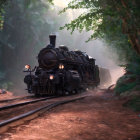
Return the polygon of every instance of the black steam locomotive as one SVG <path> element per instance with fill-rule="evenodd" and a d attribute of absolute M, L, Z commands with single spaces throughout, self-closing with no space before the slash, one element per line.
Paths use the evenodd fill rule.
<path fill-rule="evenodd" d="M 64 95 L 69 94 L 76 93 L 81 89 L 85 89 L 89 87 L 89 86 L 94 87 L 96 87 L 100 82 L 99 73 L 99 69 L 97 65 L 95 65 L 95 59 L 91 58 L 85 53 L 78 50 L 79 51 L 69 51 L 67 47 L 62 45 L 57 48 L 55 46 L 56 35 L 50 35 L 50 44 L 46 47 L 41 50 L 38 55 L 38 62 L 39 66 L 36 67 L 32 70 L 29 64 L 24 67 L 26 68 L 25 72 L 29 72 L 29 74 L 25 76 L 24 81 L 27 85 L 27 89 L 29 93 L 32 93 L 36 95 Z"/>

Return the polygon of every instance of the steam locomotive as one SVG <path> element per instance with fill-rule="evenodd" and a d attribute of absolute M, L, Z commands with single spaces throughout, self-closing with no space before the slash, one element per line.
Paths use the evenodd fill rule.
<path fill-rule="evenodd" d="M 51 35 L 49 36 L 50 40 L 50 44 L 48 45 L 39 52 L 38 57 L 37 56 L 39 66 L 37 66 L 33 69 L 31 69 L 30 65 L 26 65 L 25 68 L 27 70 L 23 71 L 30 73 L 25 76 L 24 81 L 27 85 L 28 94 L 29 93 L 35 94 L 36 96 L 45 95 L 63 95 L 77 93 L 79 90 L 88 88 L 90 85 L 90 87 L 94 87 L 98 86 L 100 82 L 99 73 L 99 69 L 97 65 L 95 65 L 95 59 L 94 59 L 90 57 L 85 53 L 78 50 L 76 51 L 69 51 L 69 50 L 66 46 L 62 45 L 57 48 L 55 47 L 56 35 Z"/>

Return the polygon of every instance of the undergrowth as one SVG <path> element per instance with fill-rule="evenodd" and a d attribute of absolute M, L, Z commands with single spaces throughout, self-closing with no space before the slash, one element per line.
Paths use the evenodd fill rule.
<path fill-rule="evenodd" d="M 130 91 L 135 88 L 135 87 L 139 85 L 140 87 L 140 57 L 138 56 L 136 56 L 132 59 L 134 60 L 131 60 L 129 64 L 123 65 L 123 66 L 125 69 L 126 73 L 120 78 L 119 79 L 116 84 L 115 91 L 116 94 L 119 95 L 123 93 L 123 92 Z"/>
<path fill-rule="evenodd" d="M 140 96 L 138 97 L 134 97 L 128 101 L 124 104 L 125 107 L 129 107 L 135 111 L 140 111 Z"/>
<path fill-rule="evenodd" d="M 125 68 L 126 73 L 121 77 L 119 79 L 116 84 L 115 90 L 115 94 L 121 96 L 125 96 L 123 95 L 131 97 L 129 101 L 124 104 L 124 106 L 129 107 L 135 111 L 140 111 L 140 57 L 138 56 L 136 57 L 134 57 L 132 61 L 128 64 L 124 66 Z"/>

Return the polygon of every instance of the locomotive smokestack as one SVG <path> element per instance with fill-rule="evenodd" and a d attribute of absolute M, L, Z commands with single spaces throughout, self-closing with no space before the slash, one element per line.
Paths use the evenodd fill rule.
<path fill-rule="evenodd" d="M 53 45 L 54 49 L 55 48 L 56 36 L 57 35 L 49 35 L 50 40 L 50 44 Z"/>

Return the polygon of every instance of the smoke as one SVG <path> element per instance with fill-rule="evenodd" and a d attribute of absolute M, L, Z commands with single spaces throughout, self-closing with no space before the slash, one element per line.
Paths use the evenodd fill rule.
<path fill-rule="evenodd" d="M 115 84 L 119 77 L 121 77 L 124 73 L 124 71 L 122 67 L 118 66 L 119 62 L 118 61 L 117 54 L 116 54 L 113 52 L 112 51 L 103 40 L 98 40 L 100 39 L 93 40 L 87 43 L 85 42 L 90 36 L 92 32 L 84 32 L 80 33 L 77 31 L 76 31 L 71 35 L 69 31 L 65 30 L 60 31 L 59 29 L 56 33 L 57 35 L 57 46 L 62 45 L 62 44 L 68 46 L 69 50 L 73 50 L 77 49 L 87 53 L 90 56 L 96 59 L 96 64 L 100 67 L 107 69 L 109 69 L 111 75 L 112 81 L 110 84 Z M 70 23 L 69 22 L 77 17 L 84 11 L 82 10 L 70 10 L 65 13 L 65 14 L 66 19 L 61 22 L 60 25 L 61 26 L 62 26 L 66 23 Z M 54 9 L 57 10 L 55 11 L 62 10 L 62 8 L 66 6 L 67 3 L 63 2 L 65 1 L 61 1 L 61 5 L 59 1 L 60 0 L 55 0 L 55 5 L 58 8 Z M 59 16 L 62 17 L 64 16 L 64 14 L 62 15 Z"/>
<path fill-rule="evenodd" d="M 26 33 L 24 36 L 24 32 L 29 32 L 31 31 L 23 30 L 21 28 L 21 23 L 17 25 L 19 25 L 19 29 L 21 29 L 17 32 L 23 31 L 17 36 L 21 35 L 19 45 L 17 48 L 17 52 L 18 52 L 16 59 L 18 66 L 13 67 L 14 72 L 11 72 L 11 76 L 13 77 L 13 81 L 16 81 L 16 86 L 14 90 L 17 94 L 22 94 L 23 93 L 26 86 L 23 81 L 24 75 L 26 75 L 22 73 L 22 68 L 23 68 L 25 64 L 31 64 L 33 68 L 36 64 L 38 66 L 36 57 L 41 49 L 45 47 L 49 42 L 49 34 L 54 32 L 57 36 L 56 42 L 56 46 L 62 45 L 66 45 L 70 50 L 74 50 L 77 49 L 87 53 L 90 56 L 96 59 L 96 64 L 100 67 L 102 67 L 110 70 L 112 79 L 112 83 L 115 83 L 118 78 L 123 74 L 123 69 L 119 67 L 117 63 L 116 64 L 117 57 L 107 46 L 102 40 L 94 40 L 87 43 L 84 42 L 90 37 L 91 32 L 84 32 L 80 33 L 76 30 L 71 36 L 70 31 L 64 30 L 60 31 L 59 28 L 77 17 L 84 11 L 82 10 L 69 10 L 65 13 L 61 15 L 58 15 L 58 12 L 63 9 L 67 5 L 70 0 L 64 1 L 66 0 L 54 0 L 54 6 L 53 6 L 48 10 L 46 10 L 45 14 L 41 16 L 38 22 L 36 22 L 36 28 L 33 28 L 34 34 L 36 39 L 34 40 L 30 37 L 26 37 Z M 43 22 L 46 28 L 45 28 L 38 23 L 43 19 L 44 20 L 48 23 Z M 14 10 L 12 15 L 16 20 L 16 16 L 19 18 L 18 14 L 15 14 Z M 30 25 L 26 24 L 24 25 L 24 29 Z M 31 22 L 34 26 L 34 21 L 30 21 Z M 12 41 L 14 40 L 12 37 L 11 42 L 14 44 Z M 45 3 L 46 0 L 41 0 Z M 7 38 L 7 35 L 5 31 L 5 35 Z M 16 56 L 14 53 L 13 56 Z M 35 19 L 34 17 L 33 20 Z M 22 89 L 21 93 L 20 92 Z"/>
<path fill-rule="evenodd" d="M 68 50 L 73 50 L 77 49 L 87 53 L 87 54 L 95 59 L 96 59 L 96 65 L 97 65 L 102 68 L 109 69 L 111 75 L 112 81 L 113 82 L 109 84 L 115 84 L 119 77 L 121 77 L 124 73 L 124 69 L 117 65 L 119 64 L 117 57 L 117 56 L 107 45 L 103 40 L 98 40 L 100 39 L 93 40 L 87 43 L 85 42 L 92 33 L 93 32 L 87 32 L 83 31 L 82 33 L 77 32 L 79 31 L 74 31 L 72 35 L 71 36 L 71 32 L 66 30 L 67 29 L 61 30 L 59 30 L 59 28 L 77 17 L 86 10 L 69 10 L 65 13 L 60 15 L 58 15 L 59 11 L 63 9 L 63 8 L 67 6 L 68 2 L 70 2 L 70 0 L 64 1 L 66 0 L 54 0 L 54 5 L 51 10 L 47 12 L 44 16 L 49 23 L 52 24 L 53 28 L 51 33 L 57 35 L 56 43 L 56 47 L 58 47 L 60 45 L 65 45 L 70 49 Z M 46 36 L 46 44 L 40 48 L 40 49 L 44 47 L 48 44 L 49 44 L 49 38 L 50 37 Z M 34 61 L 36 61 L 35 58 Z"/>
<path fill-rule="evenodd" d="M 77 49 L 87 53 L 87 54 L 95 59 L 96 59 L 96 65 L 97 65 L 102 68 L 109 69 L 111 75 L 112 81 L 113 82 L 109 84 L 115 84 L 119 77 L 121 77 L 124 73 L 124 71 L 122 67 L 118 66 L 119 62 L 117 60 L 117 55 L 111 51 L 107 45 L 103 41 L 98 39 L 96 40 L 91 41 L 87 43 L 85 43 L 85 42 L 91 34 L 84 32 L 82 34 L 76 31 L 71 35 L 66 31 L 58 31 L 57 42 L 57 46 L 58 46 L 62 44 L 68 46 L 68 47 L 70 50 L 74 50 Z M 107 86 L 109 86 L 108 84 Z"/>

